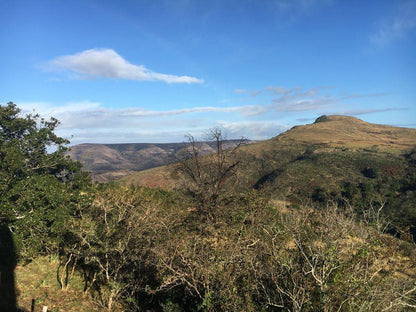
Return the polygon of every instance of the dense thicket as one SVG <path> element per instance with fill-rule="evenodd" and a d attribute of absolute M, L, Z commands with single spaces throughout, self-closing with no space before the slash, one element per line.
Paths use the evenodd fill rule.
<path fill-rule="evenodd" d="M 326 206 L 330 201 L 342 207 L 353 207 L 356 213 L 364 218 L 364 212 L 372 207 L 376 209 L 382 208 L 380 212 L 383 217 L 389 220 L 389 230 L 399 236 L 408 237 L 413 234 L 416 239 L 416 178 L 415 149 L 402 152 L 375 149 L 354 149 L 298 144 L 292 144 L 282 145 L 281 149 L 264 152 L 260 151 L 255 155 L 249 153 L 245 154 L 243 177 L 251 176 L 252 180 L 246 182 L 246 186 L 255 181 L 254 186 L 258 189 L 262 189 L 271 194 L 276 198 L 288 200 L 293 203 L 305 204 L 311 202 L 315 205 Z"/>
<path fill-rule="evenodd" d="M 214 210 L 215 220 L 204 218 L 192 203 L 177 194 L 141 188 L 106 187 L 98 192 L 93 205 L 74 221 L 72 239 L 67 241 L 66 257 L 69 267 L 74 264 L 85 272 L 86 290 L 93 295 L 101 306 L 110 310 L 201 311 L 380 311 L 405 311 L 416 304 L 415 269 L 416 251 L 413 245 L 382 233 L 375 227 L 363 222 L 358 222 L 355 213 L 331 206 L 324 209 L 288 206 L 284 203 L 272 201 L 257 191 L 231 196 Z"/>

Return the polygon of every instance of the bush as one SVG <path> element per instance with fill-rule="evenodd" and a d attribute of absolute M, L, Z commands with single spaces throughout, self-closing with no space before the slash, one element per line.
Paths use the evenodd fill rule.
<path fill-rule="evenodd" d="M 30 259 L 43 252 L 56 252 L 61 236 L 62 227 L 66 219 L 75 213 L 82 201 L 81 189 L 90 182 L 87 174 L 81 172 L 81 165 L 70 160 L 65 154 L 68 141 L 55 135 L 54 131 L 60 122 L 53 118 L 48 121 L 36 115 L 30 115 L 22 116 L 21 111 L 16 105 L 11 102 L 4 106 L 0 104 L 0 204 L 2 208 L 0 214 L 0 223 L 9 228 L 12 233 L 21 258 Z"/>
<path fill-rule="evenodd" d="M 107 309 L 114 309 L 119 304 L 132 310 L 148 309 L 170 311 L 182 310 L 193 311 L 265 311 L 269 310 L 314 311 L 375 311 L 392 305 L 392 309 L 399 310 L 401 306 L 413 304 L 415 290 L 412 285 L 414 276 L 398 276 L 395 269 L 410 268 L 415 259 L 406 261 L 395 238 L 382 234 L 376 229 L 357 222 L 354 213 L 333 206 L 317 209 L 300 206 L 296 208 L 272 204 L 262 192 L 253 191 L 233 196 L 222 202 L 215 219 L 209 222 L 176 194 L 140 188 L 126 188 L 112 187 L 99 192 L 92 208 L 84 212 L 74 233 L 78 238 L 79 248 L 71 251 L 76 255 L 82 255 L 78 263 L 96 275 L 91 288 Z M 397 265 L 386 270 L 386 263 L 397 263 Z M 407 247 L 404 251 L 407 257 L 412 256 Z"/>

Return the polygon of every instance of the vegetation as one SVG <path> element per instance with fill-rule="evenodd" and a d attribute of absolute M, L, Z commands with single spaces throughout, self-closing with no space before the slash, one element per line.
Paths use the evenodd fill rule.
<path fill-rule="evenodd" d="M 231 190 L 237 181 L 236 174 L 241 162 L 237 157 L 237 153 L 244 142 L 243 138 L 231 149 L 226 149 L 226 139 L 222 130 L 218 128 L 209 129 L 206 140 L 213 143 L 214 147 L 214 152 L 203 157 L 201 154 L 201 146 L 190 134 L 188 137 L 188 145 L 177 158 L 174 174 L 181 180 L 180 189 L 184 190 L 186 194 L 193 198 L 199 212 L 208 215 L 211 219 L 215 217 L 215 210 L 223 199 L 226 192 Z"/>
<path fill-rule="evenodd" d="M 314 209 L 303 207 L 286 207 L 269 201 L 265 195 L 255 191 L 233 196 L 216 211 L 216 219 L 209 222 L 192 205 L 193 201 L 186 202 L 179 194 L 143 188 L 127 188 L 112 186 L 98 190 L 94 204 L 75 222 L 72 240 L 68 240 L 66 252 L 69 267 L 75 265 L 85 273 L 85 293 L 90 293 L 98 305 L 109 310 L 160 310 L 215 311 L 219 310 L 276 311 L 287 309 L 294 311 L 370 311 L 386 309 L 396 311 L 415 304 L 414 265 L 416 250 L 410 243 L 402 242 L 357 219 L 353 212 L 330 206 L 324 209 Z"/>
<path fill-rule="evenodd" d="M 0 106 L 0 207 L 0 223 L 8 227 L 13 234 L 18 257 L 28 260 L 40 253 L 47 253 L 56 252 L 62 238 L 65 220 L 70 216 L 74 216 L 81 202 L 81 189 L 89 181 L 86 174 L 82 172 L 80 164 L 72 162 L 65 154 L 67 141 L 55 135 L 54 131 L 58 124 L 57 120 L 53 118 L 48 121 L 36 115 L 28 115 L 22 118 L 20 109 L 13 103 L 9 103 L 5 106 Z"/>
<path fill-rule="evenodd" d="M 15 240 L 19 262 L 25 265 L 17 269 L 18 281 L 28 275 L 21 272 L 42 271 L 40 265 L 55 269 L 53 282 L 50 275 L 43 274 L 39 284 L 31 288 L 22 285 L 32 284 L 27 280 L 16 283 L 21 292 L 18 303 L 27 299 L 37 286 L 41 295 L 38 300 L 56 309 L 68 310 L 62 301 L 48 299 L 46 288 L 54 282 L 53 292 L 59 291 L 83 301 L 78 310 L 137 311 L 410 311 L 416 307 L 416 248 L 413 242 L 386 233 L 391 227 L 389 222 L 411 227 L 414 207 L 411 203 L 415 189 L 415 152 L 394 153 L 358 150 L 354 152 L 340 148 L 323 149 L 313 145 L 286 143 L 285 149 L 262 145 L 224 149 L 223 133 L 216 129 L 211 132 L 211 138 L 216 142 L 217 152 L 207 157 L 200 156 L 195 140 L 190 136 L 188 152 L 175 167 L 175 175 L 178 179 L 177 189 L 165 190 L 117 184 L 91 184 L 78 165 L 64 156 L 66 141 L 53 135 L 57 120 L 46 121 L 30 115 L 22 117 L 18 108 L 11 103 L 0 107 L 1 145 L 1 221 Z M 318 123 L 328 123 L 328 117 Z"/>
<path fill-rule="evenodd" d="M 284 152 L 277 152 L 273 159 L 279 159 L 275 163 L 268 161 L 269 165 L 263 172 L 258 169 L 252 175 L 259 174 L 255 187 L 259 189 L 263 188 L 273 194 L 275 198 L 284 198 L 294 203 L 303 204 L 311 202 L 315 205 L 325 206 L 331 201 L 342 207 L 354 207 L 355 213 L 363 217 L 364 212 L 371 206 L 377 206 L 382 207 L 381 212 L 382 216 L 388 219 L 390 223 L 387 229 L 399 235 L 408 236 L 415 232 L 416 220 L 415 164 L 413 159 L 415 150 L 409 150 L 398 153 L 392 153 L 384 151 L 358 149 L 354 150 L 343 148 L 321 148 L 305 145 L 299 146 L 293 145 Z M 253 164 L 261 162 L 255 158 L 250 163 L 253 169 Z"/>

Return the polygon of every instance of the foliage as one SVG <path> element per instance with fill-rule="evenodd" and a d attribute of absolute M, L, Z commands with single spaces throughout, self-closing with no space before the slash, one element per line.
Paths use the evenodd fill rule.
<path fill-rule="evenodd" d="M 86 290 L 94 296 L 99 304 L 108 310 L 221 311 L 378 311 L 391 305 L 391 310 L 402 311 L 406 305 L 415 305 L 415 289 L 413 283 L 416 273 L 412 267 L 416 254 L 414 246 L 402 250 L 397 239 L 357 221 L 354 212 L 333 206 L 317 209 L 289 206 L 270 201 L 268 195 L 258 191 L 236 194 L 221 202 L 216 218 L 209 222 L 178 194 L 136 187 L 128 188 L 113 186 L 97 190 L 93 205 L 74 220 L 72 240 L 68 240 L 67 252 L 86 277 Z"/>
<path fill-rule="evenodd" d="M 363 218 L 368 207 L 383 204 L 382 217 L 390 220 L 390 225 L 387 230 L 403 236 L 409 235 L 409 232 L 415 231 L 416 221 L 416 166 L 414 160 L 414 151 L 407 151 L 401 154 L 384 151 L 340 148 L 319 148 L 315 146 L 293 144 L 276 153 L 269 161 L 268 171 L 262 173 L 260 178 L 254 184 L 255 188 L 264 190 L 272 194 L 276 198 L 285 198 L 294 203 L 304 204 L 312 201 L 314 204 L 326 206 L 328 202 L 336 202 L 338 206 L 353 207 L 359 218 Z M 265 158 L 259 155 L 249 162 L 254 172 L 250 172 L 250 168 L 244 168 L 246 174 L 254 177 L 261 170 L 255 165 L 263 162 Z"/>
<path fill-rule="evenodd" d="M 49 121 L 31 114 L 22 117 L 21 110 L 11 102 L 4 106 L 0 105 L 0 204 L 1 208 L 0 217 L 0 222 L 8 226 L 13 233 L 19 256 L 25 258 L 30 258 L 41 252 L 56 250 L 59 243 L 61 230 L 66 218 L 75 212 L 80 198 L 79 190 L 82 185 L 89 182 L 86 174 L 81 172 L 80 164 L 75 163 L 64 155 L 68 141 L 57 136 L 54 131 L 58 125 L 58 121 L 52 117 Z"/>
<path fill-rule="evenodd" d="M 151 252 L 151 247 L 157 244 L 158 240 L 168 235 L 175 224 L 173 216 L 168 218 L 173 201 L 172 195 L 165 192 L 141 188 L 125 188 L 114 186 L 99 186 L 93 195 L 94 199 L 92 205 L 81 211 L 76 218 L 72 218 L 61 252 L 62 263 L 66 263 L 67 267 L 75 266 L 84 273 L 85 281 L 85 292 L 92 292 L 96 298 L 99 305 L 111 311 L 124 299 L 126 305 L 136 306 L 138 297 L 157 285 L 158 279 L 155 269 L 155 261 Z"/>

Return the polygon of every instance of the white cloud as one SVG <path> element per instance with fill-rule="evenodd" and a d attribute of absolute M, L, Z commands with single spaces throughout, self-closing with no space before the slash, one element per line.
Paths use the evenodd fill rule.
<path fill-rule="evenodd" d="M 394 41 L 403 37 L 408 33 L 416 30 L 416 1 L 412 0 L 413 1 L 407 1 L 401 4 L 398 14 L 394 17 L 389 20 L 386 20 L 381 23 L 378 30 L 374 33 L 370 35 L 370 42 L 378 46 L 385 46 L 389 44 Z"/>
<path fill-rule="evenodd" d="M 85 143 L 181 142 L 184 134 L 190 133 L 197 136 L 207 129 L 216 126 L 221 126 L 227 130 L 230 138 L 237 138 L 243 136 L 253 139 L 263 139 L 272 137 L 289 128 L 289 124 L 282 124 L 277 121 L 292 116 L 305 117 L 323 110 L 334 111 L 338 114 L 356 115 L 397 110 L 402 110 L 406 108 L 376 108 L 364 109 L 362 103 L 354 103 L 354 99 L 384 95 L 379 93 L 369 94 L 337 94 L 334 90 L 324 91 L 322 87 L 318 88 L 304 89 L 300 87 L 292 88 L 279 87 L 270 90 L 274 92 L 264 92 L 259 100 L 266 103 L 262 105 L 208 106 L 198 106 L 180 109 L 160 110 L 152 110 L 136 107 L 113 109 L 105 107 L 100 103 L 88 101 L 74 103 L 58 106 L 46 103 L 17 103 L 27 114 L 34 110 L 43 117 L 55 117 L 62 123 L 57 131 L 58 135 L 70 139 L 72 144 Z M 250 104 L 254 102 L 253 98 L 249 91 L 244 95 Z"/>
<path fill-rule="evenodd" d="M 86 101 L 77 103 L 71 103 L 61 106 L 55 106 L 51 104 L 34 102 L 28 103 L 20 103 L 19 105 L 25 113 L 35 111 L 45 118 L 56 117 L 61 123 L 57 131 L 58 135 L 70 139 L 72 144 L 84 143 L 146 142 L 179 142 L 183 140 L 184 134 L 191 132 L 197 134 L 201 133 L 206 129 L 216 125 L 216 121 L 212 119 L 212 114 L 218 113 L 233 115 L 246 116 L 258 111 L 262 107 L 252 106 L 218 107 L 212 106 L 190 108 L 174 110 L 148 110 L 140 108 L 134 108 L 112 109 L 103 107 L 100 103 Z"/>
<path fill-rule="evenodd" d="M 112 49 L 91 49 L 76 54 L 59 56 L 45 64 L 44 69 L 48 71 L 69 71 L 75 73 L 77 79 L 86 79 L 95 77 L 121 79 L 141 81 L 162 81 L 168 83 L 203 83 L 203 79 L 187 76 L 180 76 L 158 73 L 151 70 L 142 65 L 137 65 L 130 63 Z"/>

